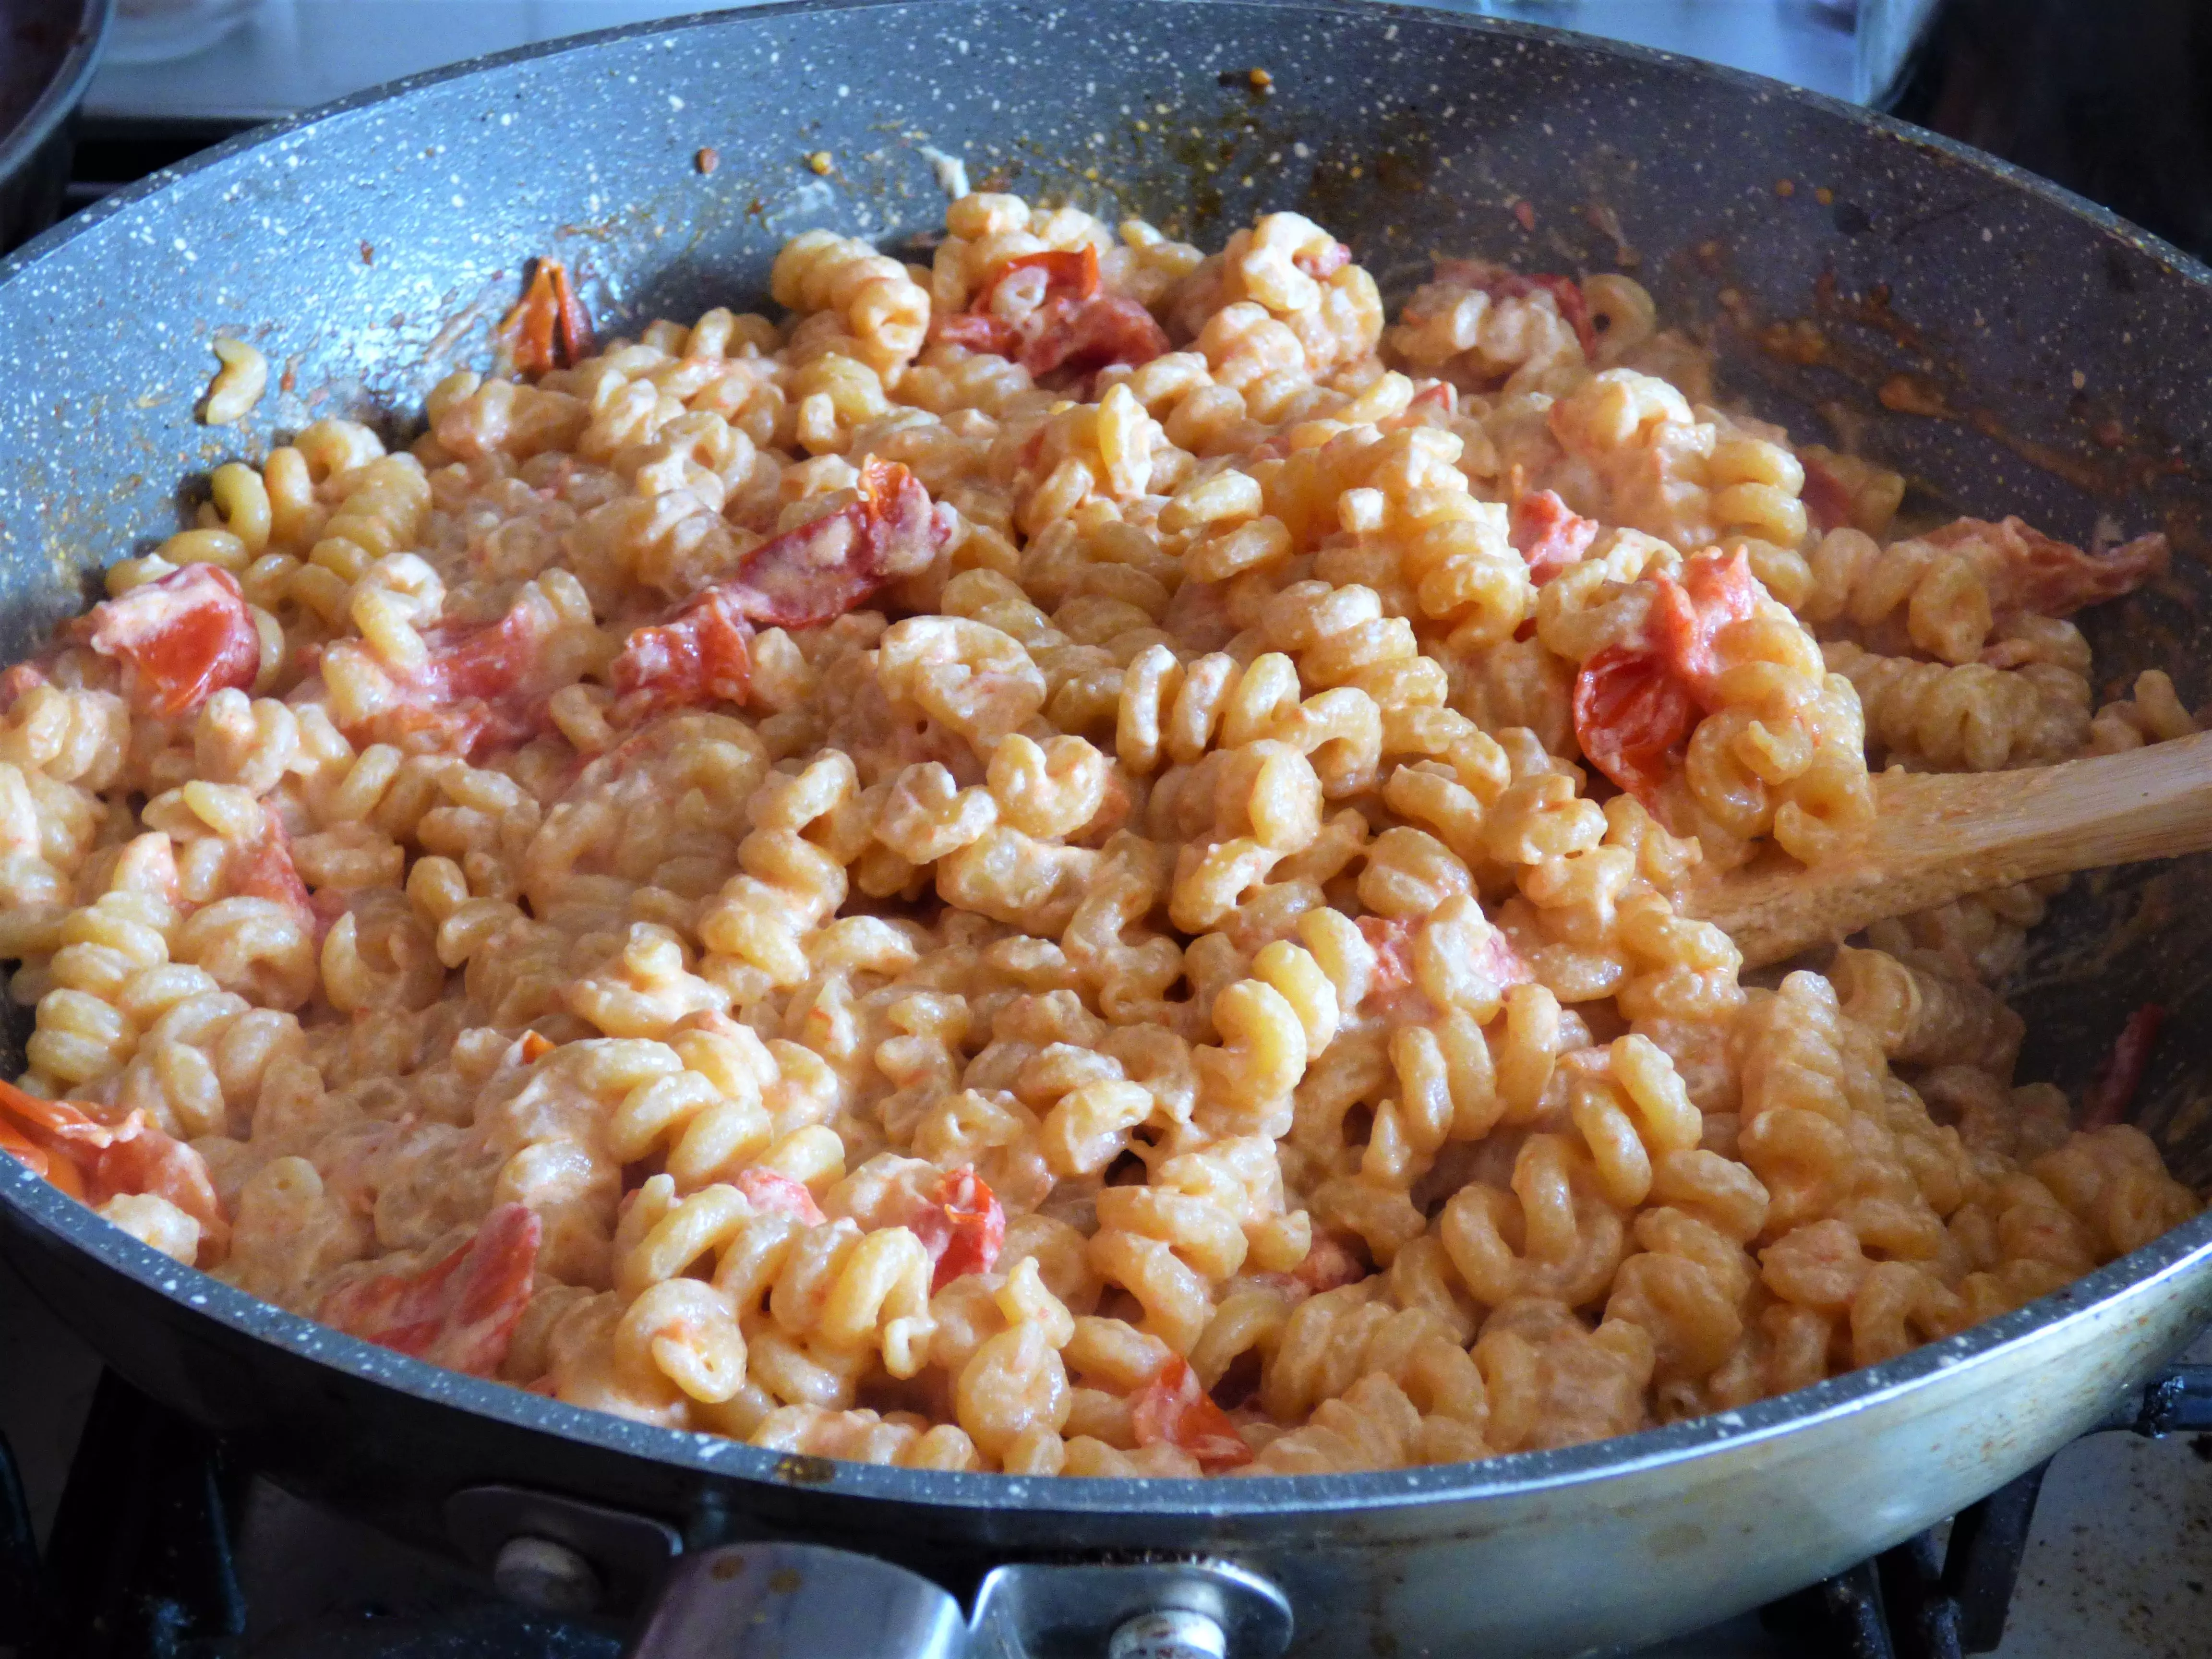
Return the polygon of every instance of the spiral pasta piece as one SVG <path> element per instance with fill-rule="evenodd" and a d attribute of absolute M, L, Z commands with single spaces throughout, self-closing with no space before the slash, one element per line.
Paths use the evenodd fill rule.
<path fill-rule="evenodd" d="M 1951 665 L 1876 655 L 1845 641 L 1822 647 L 1829 668 L 1848 678 L 1858 693 L 1869 738 L 1898 759 L 1950 769 L 1987 771 L 2060 759 L 2081 747 L 2088 734 L 2087 686 L 2063 669 L 2045 676 L 2033 670 L 1999 670 L 1978 662 Z"/>
<path fill-rule="evenodd" d="M 920 347 L 929 319 L 930 297 L 897 262 L 880 255 L 865 243 L 827 231 L 811 231 L 793 239 L 779 255 L 769 282 L 776 302 L 802 312 L 835 313 L 843 332 L 854 341 L 865 360 L 878 368 L 889 368 L 911 359 Z"/>
<path fill-rule="evenodd" d="M 1727 934 L 1683 913 L 1698 884 L 1746 862 L 1856 855 L 1874 806 L 1868 757 L 1913 767 L 1989 769 L 2185 736 L 2197 728 L 2171 678 L 2154 670 L 2092 715 L 2090 636 L 2069 619 L 2163 568 L 2159 535 L 2084 550 L 2018 520 L 1964 520 L 1898 539 L 1902 477 L 1712 403 L 1711 362 L 1619 274 L 1441 258 L 1392 324 L 1375 279 L 1325 228 L 1294 212 L 1241 226 L 1211 255 L 1140 221 L 963 194 L 909 264 L 823 228 L 793 238 L 769 276 L 780 320 L 720 308 L 595 343 L 579 296 L 540 264 L 493 364 L 445 372 L 415 437 L 387 448 L 382 424 L 317 420 L 260 460 L 223 460 L 184 497 L 193 504 L 106 573 L 106 600 L 0 678 L 0 952 L 35 1013 L 21 1085 L 0 1089 L 0 1148 L 185 1266 L 401 1352 L 600 1410 L 782 1453 L 952 1472 L 1188 1478 L 1411 1468 L 1571 1444 L 1718 1411 L 1870 1364 L 2044 1294 L 2142 1244 L 2197 1208 L 2154 1143 L 2126 1123 L 2080 1132 L 2051 1085 L 2018 1079 L 2022 1029 L 1996 990 L 2056 885 L 2002 888 L 1878 924 L 1824 971 L 1748 982 Z M 2136 1020 L 2088 1121 L 2102 1122 L 2152 1024 Z"/>

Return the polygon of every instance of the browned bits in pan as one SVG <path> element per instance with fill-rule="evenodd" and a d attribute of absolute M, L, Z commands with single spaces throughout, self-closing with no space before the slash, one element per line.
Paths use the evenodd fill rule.
<path fill-rule="evenodd" d="M 523 300 L 503 318 L 496 336 L 517 370 L 529 374 L 572 367 L 591 352 L 592 330 L 588 315 L 571 289 L 564 266 L 557 261 L 542 258 L 537 261 Z"/>

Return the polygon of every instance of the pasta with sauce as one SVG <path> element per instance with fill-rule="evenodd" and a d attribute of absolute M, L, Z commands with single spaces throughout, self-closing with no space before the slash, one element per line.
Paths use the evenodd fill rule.
<path fill-rule="evenodd" d="M 1350 1471 L 1556 1447 L 1739 1405 L 1893 1355 L 2043 1294 L 2196 1211 L 2109 1090 L 2077 1127 L 2056 1090 L 2014 1078 L 2021 1025 L 1993 988 L 2043 900 L 2014 889 L 1882 926 L 1825 969 L 1747 987 L 1728 937 L 1676 906 L 1699 867 L 1848 858 L 1873 809 L 1868 762 L 1989 769 L 2195 731 L 2163 675 L 2093 714 L 2076 611 L 2154 574 L 2163 538 L 2084 553 L 2012 519 L 1897 531 L 1898 476 L 1709 405 L 1701 357 L 1625 276 L 1534 275 L 1444 258 L 1389 325 L 1374 279 L 1311 221 L 1268 214 L 1208 257 L 1146 225 L 976 194 L 956 201 L 927 269 L 818 230 L 786 247 L 770 283 L 781 319 L 720 311 L 599 344 L 562 270 L 542 261 L 487 373 L 445 380 L 406 448 L 336 420 L 215 473 L 198 524 L 107 573 L 108 598 L 0 684 L 0 945 L 34 1022 L 27 1074 L 0 1090 L 0 1146 L 155 1249 L 326 1323 L 440 1364 L 629 1417 L 784 1449 L 918 1468 L 1097 1476 Z M 238 352 L 209 418 L 251 401 Z"/>

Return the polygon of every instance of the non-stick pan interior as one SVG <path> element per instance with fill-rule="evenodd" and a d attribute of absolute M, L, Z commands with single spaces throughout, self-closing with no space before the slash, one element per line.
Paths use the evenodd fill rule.
<path fill-rule="evenodd" d="M 1832 105 L 1741 76 L 1409 12 L 1241 4 L 1107 9 L 961 3 L 783 11 L 538 53 L 302 124 L 110 209 L 12 271 L 0 308 L 0 362 L 21 395 L 0 441 L 0 650 L 12 659 L 82 601 L 82 577 L 167 531 L 197 476 L 320 415 L 347 412 L 402 428 L 440 374 L 474 361 L 533 254 L 566 259 L 609 327 L 760 300 L 775 246 L 800 228 L 827 224 L 896 245 L 938 227 L 955 162 L 974 185 L 1139 210 L 1180 234 L 1214 244 L 1256 210 L 1294 206 L 1338 231 L 1397 295 L 1420 277 L 1431 249 L 1501 258 L 1528 270 L 1630 270 L 1719 349 L 1727 390 L 1802 438 L 1846 439 L 1911 473 L 1932 508 L 2027 514 L 2057 534 L 2083 540 L 2106 514 L 2128 532 L 2165 526 L 2180 550 L 2173 583 L 2092 618 L 2102 694 L 2148 665 L 2172 669 L 2191 703 L 2210 691 L 2200 629 L 2206 414 L 2197 393 L 2212 363 L 2212 297 L 2169 250 L 1978 160 L 1844 118 Z M 2043 932 L 2025 979 L 2032 1033 L 2023 1073 L 2078 1085 L 2132 1006 L 2157 1000 L 2173 1013 L 2143 1109 L 2191 1180 L 2212 1178 L 2192 1031 L 2209 1028 L 2192 865 L 2149 867 L 2080 883 Z M 194 425 L 216 332 L 250 337 L 278 365 L 282 387 L 239 429 Z"/>
<path fill-rule="evenodd" d="M 2209 690 L 2200 623 L 2212 291 L 2174 252 L 1996 165 L 1751 77 L 1502 25 L 1379 7 L 1156 3 L 1093 9 L 949 0 L 845 9 L 776 8 L 526 54 L 278 129 L 73 221 L 0 268 L 0 366 L 18 393 L 0 435 L 0 659 L 18 657 L 86 600 L 89 574 L 165 533 L 206 471 L 325 414 L 368 418 L 404 433 L 428 387 L 454 367 L 484 363 L 488 335 L 533 255 L 564 259 L 605 332 L 762 299 L 775 247 L 799 229 L 825 224 L 896 245 L 939 225 L 950 179 L 1142 212 L 1181 235 L 1215 244 L 1257 210 L 1295 207 L 1328 225 L 1401 296 L 1436 251 L 1500 258 L 1526 270 L 1630 270 L 1717 349 L 1727 392 L 1805 440 L 1849 441 L 1911 474 L 1929 507 L 1993 515 L 2017 510 L 2057 535 L 2087 540 L 2105 514 L 2127 532 L 2166 527 L 2179 550 L 2173 582 L 2091 620 L 2103 677 L 2167 666 L 2192 704 Z M 2173 1011 L 2143 1114 L 2189 1179 L 2212 1177 L 2212 1136 L 2198 1097 L 2201 927 L 2187 896 L 2204 863 L 2085 881 L 2057 909 L 2027 975 L 2033 1036 L 2022 1073 L 2077 1085 L 2135 1004 L 2156 999 Z M 195 425 L 218 332 L 252 339 L 272 362 L 272 392 L 239 428 Z"/>

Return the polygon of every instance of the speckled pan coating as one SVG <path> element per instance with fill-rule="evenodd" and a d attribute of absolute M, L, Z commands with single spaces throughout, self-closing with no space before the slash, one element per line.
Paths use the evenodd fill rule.
<path fill-rule="evenodd" d="M 2181 584 L 2105 624 L 2106 662 L 2142 666 L 2194 649 L 2212 313 L 2204 271 L 2168 247 L 1979 156 L 1758 79 L 1532 29 L 1398 9 L 1155 1 L 1070 8 L 947 3 L 763 9 L 526 52 L 278 126 L 106 203 L 0 264 L 0 374 L 17 390 L 0 435 L 0 653 L 19 654 L 83 601 L 89 574 L 169 529 L 195 476 L 325 413 L 374 417 L 400 433 L 430 383 L 473 362 L 533 254 L 566 259 L 607 330 L 757 299 L 780 240 L 821 223 L 896 241 L 939 222 L 939 155 L 960 157 L 975 183 L 1137 209 L 1212 242 L 1257 208 L 1297 206 L 1342 234 L 1395 293 L 1411 286 L 1432 247 L 1544 269 L 1634 269 L 1672 317 L 1710 328 L 1738 393 L 1810 438 L 1829 411 L 1960 510 L 2026 510 L 2060 533 L 2166 524 L 2185 547 Z M 451 1490 L 495 1479 L 583 1494 L 674 1519 L 696 1540 L 780 1530 L 877 1550 L 963 1587 L 995 1559 L 1091 1549 L 1218 1549 L 1278 1577 L 1297 1605 L 1300 1652 L 1545 1652 L 1650 1639 L 1709 1620 L 1863 1557 L 2016 1474 L 2098 1416 L 2114 1391 L 2212 1312 L 2212 1220 L 2200 1221 L 2036 1307 L 1883 1366 L 1730 1416 L 1570 1451 L 1379 1476 L 1217 1484 L 1012 1481 L 835 1466 L 619 1422 L 425 1367 L 314 1327 L 170 1266 L 0 1160 L 0 1238 L 41 1290 L 135 1379 L 386 1525 L 434 1538 Z M 2179 922 L 2120 958 L 2048 987 L 2037 1036 L 2062 1081 L 2089 1068 L 2079 1035 L 2148 985 L 2188 1010 L 2203 956 Z M 239 429 L 194 425 L 219 332 L 249 337 L 270 356 L 282 385 Z M 1827 361 L 1812 368 L 1759 345 L 1770 324 L 1816 319 Z M 2140 879 L 2066 931 L 2081 959 Z M 1893 401 L 1941 400 L 1959 419 L 1890 415 L 1871 394 L 1888 380 Z M 2187 1105 L 2179 1063 L 2164 1064 L 2157 1121 Z"/>

